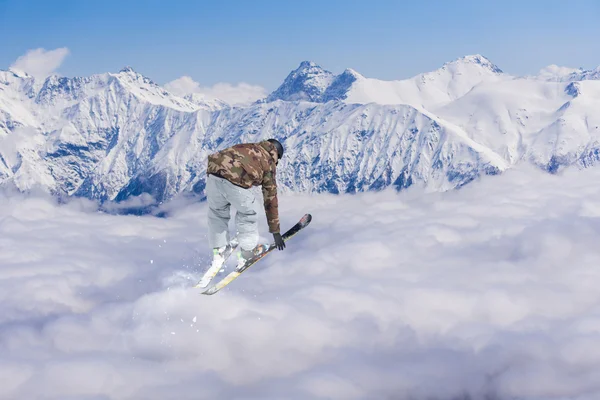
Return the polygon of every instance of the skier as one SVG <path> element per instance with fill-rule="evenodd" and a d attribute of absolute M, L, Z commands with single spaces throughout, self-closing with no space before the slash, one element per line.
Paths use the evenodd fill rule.
<path fill-rule="evenodd" d="M 208 205 L 209 242 L 213 250 L 212 268 L 224 263 L 224 254 L 231 251 L 228 227 L 230 216 L 230 205 L 236 209 L 235 220 L 240 251 L 238 253 L 238 268 L 259 251 L 258 240 L 258 222 L 254 195 L 250 189 L 253 186 L 262 186 L 264 204 L 269 230 L 273 235 L 276 247 L 281 251 L 286 247 L 280 232 L 276 178 L 276 167 L 284 152 L 282 144 L 274 138 L 256 143 L 239 144 L 210 155 L 208 159 L 206 193 Z"/>

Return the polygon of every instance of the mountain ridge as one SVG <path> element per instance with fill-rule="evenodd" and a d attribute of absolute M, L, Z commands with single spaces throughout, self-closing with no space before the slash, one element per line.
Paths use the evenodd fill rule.
<path fill-rule="evenodd" d="M 534 77 L 513 77 L 479 54 L 454 60 L 433 71 L 400 81 L 382 81 L 365 77 L 350 68 L 337 75 L 305 60 L 268 97 L 246 107 L 233 107 L 222 101 L 195 96 L 178 97 L 127 66 L 119 72 L 72 78 L 52 76 L 41 82 L 24 73 L 0 70 L 0 180 L 26 191 L 38 186 L 54 194 L 120 201 L 146 193 L 161 202 L 183 193 L 203 196 L 206 155 L 221 148 L 241 142 L 277 138 L 286 145 L 286 155 L 280 164 L 278 176 L 282 191 L 349 193 L 393 187 L 401 190 L 417 183 L 431 190 L 447 190 L 460 187 L 481 176 L 497 174 L 521 162 L 528 162 L 554 173 L 567 166 L 589 167 L 598 163 L 600 143 L 594 111 L 600 98 L 596 70 L 551 69 Z M 570 79 L 547 79 L 553 73 Z"/>

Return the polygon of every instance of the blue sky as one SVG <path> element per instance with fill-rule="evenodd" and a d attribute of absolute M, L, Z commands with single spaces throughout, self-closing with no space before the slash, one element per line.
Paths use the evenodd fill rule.
<path fill-rule="evenodd" d="M 361 1 L 308 0 L 300 1 L 169 1 L 0 0 L 0 68 L 5 69 L 30 49 L 67 47 L 71 52 L 59 69 L 59 73 L 70 76 L 117 71 L 127 64 L 161 84 L 187 74 L 204 86 L 220 82 L 244 82 L 260 85 L 272 91 L 303 60 L 311 60 L 336 73 L 351 67 L 366 76 L 384 79 L 400 79 L 437 68 L 447 61 L 469 54 L 484 54 L 506 72 L 517 74 L 534 73 L 548 64 L 590 68 L 600 65 L 600 29 L 597 20 L 600 16 L 600 1 L 391 1 L 383 0 Z"/>

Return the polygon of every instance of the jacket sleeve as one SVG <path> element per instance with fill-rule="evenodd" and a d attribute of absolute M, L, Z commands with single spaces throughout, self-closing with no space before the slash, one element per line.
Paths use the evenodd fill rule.
<path fill-rule="evenodd" d="M 262 190 L 265 210 L 270 233 L 280 233 L 280 225 L 278 211 L 277 185 L 276 182 L 276 173 L 275 166 L 268 171 L 263 175 Z"/>

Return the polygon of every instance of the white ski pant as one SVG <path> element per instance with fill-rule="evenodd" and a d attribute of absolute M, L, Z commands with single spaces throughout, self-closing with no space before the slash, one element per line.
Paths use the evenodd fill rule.
<path fill-rule="evenodd" d="M 213 175 L 208 175 L 205 191 L 207 197 L 208 211 L 209 243 L 212 248 L 222 247 L 229 243 L 230 239 L 228 227 L 230 216 L 230 207 L 232 206 L 236 209 L 235 222 L 239 246 L 244 250 L 252 250 L 256 247 L 259 238 L 255 197 L 251 190 L 242 188 L 233 184 L 227 180 Z"/>

